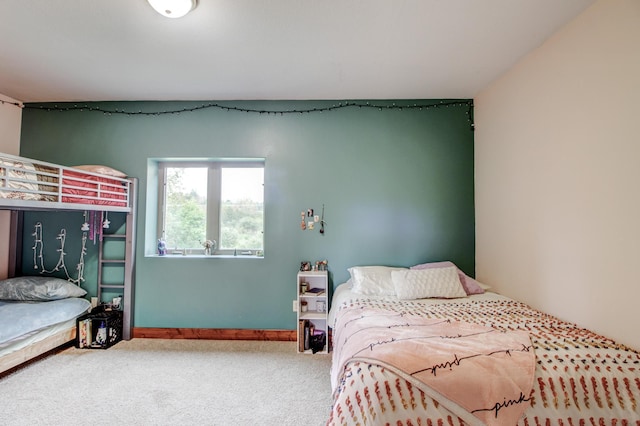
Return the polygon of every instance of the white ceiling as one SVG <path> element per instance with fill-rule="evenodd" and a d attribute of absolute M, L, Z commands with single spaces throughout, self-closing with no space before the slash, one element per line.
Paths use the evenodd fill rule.
<path fill-rule="evenodd" d="M 596 0 L 201 0 L 193 12 L 182 19 L 168 19 L 156 13 L 145 0 L 0 0 L 0 93 L 25 102 L 54 101 L 149 100 L 360 99 L 471 98 Z"/>

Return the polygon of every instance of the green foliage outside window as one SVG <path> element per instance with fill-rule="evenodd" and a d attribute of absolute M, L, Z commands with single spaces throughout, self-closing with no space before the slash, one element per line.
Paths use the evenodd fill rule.
<path fill-rule="evenodd" d="M 202 249 L 204 241 L 211 238 L 207 233 L 206 227 L 207 221 L 207 201 L 206 196 L 201 195 L 194 189 L 188 189 L 185 181 L 183 168 L 167 168 L 167 178 L 164 238 L 168 249 Z M 234 250 L 263 250 L 263 227 L 264 207 L 263 203 L 246 199 L 235 201 L 226 200 L 222 202 L 220 214 L 220 240 L 218 244 L 218 249 Z"/>
<path fill-rule="evenodd" d="M 165 240 L 168 249 L 177 248 L 199 248 L 202 241 L 206 240 L 206 197 L 201 196 L 194 190 L 187 192 L 184 182 L 184 170 L 179 168 L 168 168 L 167 173 L 167 182 L 165 218 Z"/>
<path fill-rule="evenodd" d="M 226 201 L 221 204 L 221 240 L 219 246 L 222 249 L 236 249 L 263 250 L 263 203 L 259 203 L 249 200 L 241 200 L 236 202 Z"/>

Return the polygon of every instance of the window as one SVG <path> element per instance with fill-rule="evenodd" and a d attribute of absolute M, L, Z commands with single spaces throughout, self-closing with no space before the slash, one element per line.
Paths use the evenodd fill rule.
<path fill-rule="evenodd" d="M 254 254 L 258 251 L 263 251 L 264 213 L 264 159 L 259 160 L 225 161 L 159 162 L 158 234 L 165 240 L 167 251 L 184 251 L 195 254 L 203 254 L 206 240 L 216 241 L 216 245 L 213 254 Z"/>

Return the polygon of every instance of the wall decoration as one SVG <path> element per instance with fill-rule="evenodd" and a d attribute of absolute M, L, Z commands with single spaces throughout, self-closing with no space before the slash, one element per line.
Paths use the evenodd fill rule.
<path fill-rule="evenodd" d="M 302 263 L 301 261 L 300 271 L 311 271 L 311 262 L 307 261 L 303 261 Z"/>
<path fill-rule="evenodd" d="M 305 211 L 301 211 L 301 221 L 300 226 L 301 230 L 315 230 L 315 224 L 318 223 L 320 224 L 320 228 L 319 232 L 323 235 L 325 231 L 324 227 L 326 223 L 324 220 L 324 203 L 322 206 L 322 216 L 315 214 L 315 209 L 310 208 Z"/>
<path fill-rule="evenodd" d="M 34 231 L 31 235 L 34 237 L 33 256 L 34 269 L 40 269 L 40 274 L 51 274 L 62 270 L 65 274 L 68 281 L 78 285 L 85 281 L 84 276 L 84 257 L 86 253 L 86 248 L 87 232 L 83 231 L 82 236 L 80 258 L 76 268 L 77 272 L 77 276 L 74 280 L 70 275 L 65 262 L 65 257 L 67 253 L 65 251 L 66 229 L 61 229 L 56 239 L 59 240 L 60 248 L 56 250 L 60 255 L 57 263 L 52 270 L 47 270 L 44 265 L 44 257 L 43 253 L 44 247 L 44 243 L 42 238 L 43 232 L 43 227 L 42 223 L 38 222 L 34 225 Z"/>
<path fill-rule="evenodd" d="M 320 220 L 320 226 L 321 224 L 320 230 L 320 234 L 324 235 L 325 231 L 325 226 L 326 222 L 324 220 L 324 212 L 325 208 L 323 203 L 322 208 L 322 214 Z"/>
<path fill-rule="evenodd" d="M 473 100 L 441 100 L 434 103 L 393 104 L 388 105 L 383 103 L 344 101 L 330 106 L 304 109 L 276 110 L 256 109 L 239 107 L 212 102 L 186 108 L 157 111 L 130 111 L 123 109 L 108 109 L 100 107 L 76 104 L 60 106 L 56 104 L 49 106 L 40 106 L 25 104 L 18 102 L 1 101 L 2 103 L 12 105 L 24 109 L 38 109 L 50 112 L 61 112 L 78 111 L 99 112 L 105 115 L 117 114 L 131 116 L 158 116 L 170 114 L 177 114 L 194 112 L 206 109 L 217 109 L 228 111 L 272 115 L 322 113 L 347 108 L 368 108 L 381 110 L 414 110 L 427 111 L 441 108 L 458 107 L 468 107 L 466 114 L 470 126 L 470 130 L 474 131 Z"/>

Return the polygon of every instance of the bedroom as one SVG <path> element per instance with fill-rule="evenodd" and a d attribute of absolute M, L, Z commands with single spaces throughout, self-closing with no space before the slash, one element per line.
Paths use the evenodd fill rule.
<path fill-rule="evenodd" d="M 292 329 L 295 316 L 291 311 L 294 276 L 301 260 L 328 259 L 335 285 L 347 279 L 346 267 L 357 264 L 396 264 L 408 266 L 428 260 L 452 259 L 463 269 L 504 294 L 638 348 L 640 343 L 637 331 L 639 289 L 634 276 L 640 228 L 634 217 L 640 203 L 636 196 L 638 146 L 632 142 L 638 93 L 637 2 L 601 1 L 594 4 L 495 81 L 469 97 L 474 99 L 476 131 L 470 134 L 464 112 L 437 130 L 462 142 L 458 152 L 449 143 L 439 176 L 452 178 L 453 192 L 427 180 L 434 161 L 416 141 L 425 139 L 442 110 L 421 115 L 416 112 L 347 110 L 297 117 L 263 117 L 216 111 L 146 119 L 74 112 L 53 114 L 0 105 L 0 118 L 12 132 L 3 133 L 1 150 L 66 164 L 103 162 L 142 179 L 146 177 L 148 156 L 200 155 L 197 149 L 210 146 L 212 134 L 227 141 L 227 153 L 208 155 L 273 157 L 273 171 L 272 210 L 266 212 L 265 259 L 258 265 L 212 259 L 196 268 L 185 280 L 187 264 L 174 265 L 147 255 L 142 243 L 137 250 L 136 327 Z M 300 209 L 318 208 L 326 204 L 327 235 L 298 231 Z M 245 103 L 263 108 L 313 107 L 318 103 L 277 101 Z M 144 225 L 146 199 L 141 190 L 138 241 L 149 244 Z M 354 182 L 349 169 L 353 162 L 363 180 Z M 383 141 L 391 139 L 407 145 L 403 151 Z M 417 156 L 425 162 L 424 168 L 406 161 Z M 139 104 L 117 103 L 114 108 L 139 108 Z M 426 193 L 435 198 L 422 200 L 410 195 Z M 352 200 L 359 194 L 370 197 L 355 205 Z M 406 212 L 396 207 L 400 202 L 411 206 Z M 144 151 L 151 145 L 159 149 L 151 155 Z M 189 146 L 181 144 L 187 137 L 197 142 Z M 11 97 L 10 86 L 1 93 Z M 268 147 L 259 143 L 269 137 Z M 161 104 L 167 110 L 175 104 Z"/>

